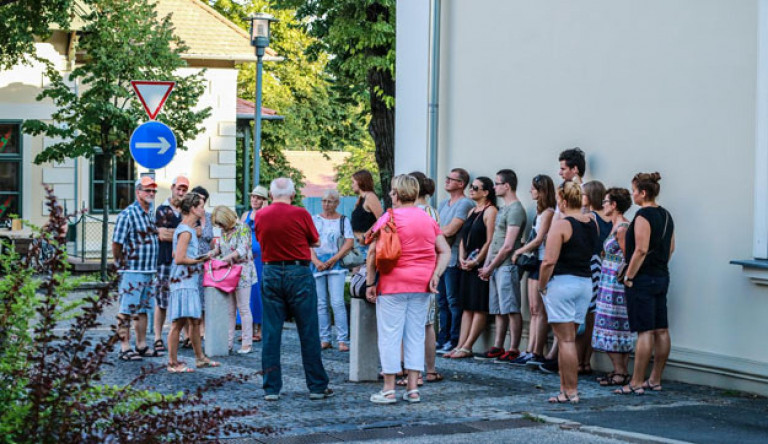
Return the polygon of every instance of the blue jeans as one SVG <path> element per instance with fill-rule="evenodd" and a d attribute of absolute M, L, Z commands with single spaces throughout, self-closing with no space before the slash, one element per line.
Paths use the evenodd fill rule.
<path fill-rule="evenodd" d="M 337 336 L 338 343 L 349 343 L 349 331 L 346 308 L 344 297 L 345 277 L 347 273 L 330 273 L 313 277 L 315 279 L 318 302 L 318 311 L 320 340 L 323 342 L 331 342 L 332 330 L 329 308 L 329 300 L 333 313 Z"/>
<path fill-rule="evenodd" d="M 263 388 L 266 394 L 279 394 L 282 387 L 281 358 L 281 344 L 283 324 L 289 314 L 294 316 L 300 340 L 301 352 L 307 387 L 311 393 L 323 393 L 327 387 L 329 380 L 322 363 L 317 312 L 317 298 L 314 279 L 309 267 L 298 265 L 265 265 L 263 269 L 263 278 L 261 282 L 261 291 L 263 306 L 263 324 L 262 328 L 263 340 L 262 354 Z"/>
<path fill-rule="evenodd" d="M 437 339 L 438 343 L 442 345 L 450 341 L 453 346 L 458 346 L 460 332 L 462 311 L 458 294 L 460 270 L 458 267 L 447 267 L 445 272 L 440 281 L 438 290 L 439 292 L 438 296 L 439 316 L 440 327 Z"/>

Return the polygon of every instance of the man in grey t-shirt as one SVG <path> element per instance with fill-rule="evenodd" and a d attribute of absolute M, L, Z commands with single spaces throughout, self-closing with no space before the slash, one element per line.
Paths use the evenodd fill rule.
<path fill-rule="evenodd" d="M 511 254 L 521 246 L 521 240 L 527 220 L 525 209 L 516 195 L 517 177 L 513 170 L 504 169 L 497 172 L 495 186 L 496 195 L 504 201 L 504 205 L 497 213 L 494 232 L 485 264 L 478 272 L 481 278 L 490 280 L 489 303 L 489 314 L 496 315 L 496 331 L 494 344 L 487 352 L 475 356 L 476 359 L 483 360 L 495 359 L 499 362 L 509 363 L 520 355 L 519 346 L 522 330 L 520 274 L 517 267 L 511 263 Z M 510 333 L 510 349 L 505 352 L 503 346 L 508 326 Z"/>
<path fill-rule="evenodd" d="M 441 230 L 451 246 L 451 256 L 449 264 L 440 281 L 438 299 L 440 328 L 437 339 L 438 353 L 443 354 L 453 350 L 458 344 L 460 333 L 462 310 L 460 305 L 458 292 L 460 271 L 458 265 L 458 252 L 459 242 L 457 238 L 470 210 L 475 206 L 474 201 L 464 196 L 464 190 L 470 182 L 468 172 L 461 168 L 454 168 L 445 179 L 445 191 L 449 194 L 448 198 L 440 203 L 438 207 L 439 219 L 442 223 Z"/>

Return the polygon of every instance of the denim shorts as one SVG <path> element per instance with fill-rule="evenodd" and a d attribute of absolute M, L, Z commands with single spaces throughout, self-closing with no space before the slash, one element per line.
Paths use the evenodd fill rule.
<path fill-rule="evenodd" d="M 501 315 L 513 313 L 520 313 L 521 307 L 520 275 L 518 267 L 514 265 L 507 265 L 496 268 L 490 277 L 489 288 L 489 314 L 496 314 Z"/>
<path fill-rule="evenodd" d="M 668 328 L 667 301 L 667 294 L 669 283 L 669 276 L 638 275 L 632 281 L 632 287 L 626 287 L 625 293 L 627 304 L 627 313 L 631 332 L 641 332 Z"/>
<path fill-rule="evenodd" d="M 129 272 L 121 274 L 120 282 L 118 287 L 120 304 L 119 313 L 127 315 L 144 314 L 151 314 L 153 310 L 153 300 L 152 296 L 155 283 L 154 280 L 154 272 Z"/>
<path fill-rule="evenodd" d="M 567 323 L 572 322 L 578 324 L 583 324 L 585 319 L 592 294 L 592 282 L 590 277 L 582 277 L 570 275 L 556 275 L 551 278 L 547 285 L 546 294 L 543 299 L 546 310 L 549 323 Z"/>

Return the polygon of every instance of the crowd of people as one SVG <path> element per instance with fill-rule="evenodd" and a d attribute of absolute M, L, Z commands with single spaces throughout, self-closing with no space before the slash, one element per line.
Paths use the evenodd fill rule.
<path fill-rule="evenodd" d="M 358 200 L 349 218 L 339 212 L 340 195 L 333 189 L 322 196 L 322 211 L 314 216 L 292 203 L 295 196 L 294 182 L 284 177 L 272 181 L 269 191 L 260 185 L 251 192 L 251 208 L 239 218 L 229 207 L 217 206 L 211 214 L 204 209 L 209 193 L 201 187 L 191 189 L 185 176 L 173 180 L 170 198 L 150 213 L 158 185 L 148 176 L 136 182 L 136 201 L 119 215 L 113 238 L 113 255 L 120 264 L 120 360 L 132 361 L 161 356 L 167 349 L 161 332 L 167 315 L 172 324 L 167 337 L 168 371 L 175 373 L 195 371 L 177 358 L 179 345 L 194 349 L 196 368 L 220 366 L 202 353 L 201 338 L 204 334 L 203 265 L 213 258 L 243 268 L 235 289 L 225 295 L 229 308 L 229 349 L 233 352 L 236 321 L 242 325 L 240 353 L 251 353 L 253 341 L 262 341 L 263 386 L 266 400 L 278 401 L 282 387 L 280 351 L 283 324 L 290 316 L 295 320 L 310 400 L 333 396 L 322 360 L 322 349 L 350 350 L 351 343 L 344 297 L 349 273 L 358 273 L 365 278 L 365 298 L 376 305 L 378 344 L 383 387 L 369 398 L 378 405 L 396 403 L 396 386 L 405 386 L 403 401 L 421 402 L 420 385 L 444 380 L 436 367 L 436 354 L 448 359 L 468 359 L 535 368 L 560 375 L 560 391 L 547 400 L 553 403 L 579 403 L 578 374 L 591 374 L 592 349 L 607 353 L 614 369 L 596 381 L 622 395 L 662 390 L 661 379 L 670 349 L 666 296 L 669 283 L 668 262 L 674 250 L 674 222 L 669 212 L 655 202 L 660 190 L 658 173 L 639 173 L 632 178 L 631 189 L 605 186 L 597 180 L 582 182 L 587 162 L 581 148 L 563 150 L 559 157 L 561 182 L 556 186 L 552 178 L 541 173 L 531 179 L 530 196 L 536 207 L 532 222 L 517 194 L 518 178 L 513 169 L 499 169 L 494 178 L 479 176 L 471 180 L 467 170 L 455 167 L 445 177 L 446 198 L 435 209 L 428 204 L 436 183 L 421 172 L 398 175 L 391 180 L 391 209 L 384 211 L 370 172 L 361 169 L 350 178 Z M 496 331 L 488 350 L 473 349 L 492 319 Z M 522 350 L 524 294 L 530 314 L 526 347 Z M 147 345 L 148 314 L 154 313 L 154 344 Z M 130 319 L 135 319 L 135 348 L 130 348 Z M 625 216 L 634 202 L 639 208 L 631 222 Z M 632 374 L 628 367 L 631 352 L 636 353 Z M 654 363 L 649 378 L 645 376 L 652 355 Z"/>

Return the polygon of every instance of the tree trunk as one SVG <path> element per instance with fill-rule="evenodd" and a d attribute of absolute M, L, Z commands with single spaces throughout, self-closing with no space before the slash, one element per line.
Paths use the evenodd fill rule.
<path fill-rule="evenodd" d="M 100 270 L 102 282 L 106 282 L 108 278 L 107 273 L 107 252 L 109 236 L 108 230 L 109 220 L 109 208 L 110 194 L 112 183 L 112 169 L 113 155 L 106 152 L 104 149 L 104 156 L 103 169 L 104 187 L 102 205 L 103 210 L 102 219 L 102 234 L 101 257 Z"/>
<path fill-rule="evenodd" d="M 394 161 L 395 111 L 393 107 L 388 107 L 384 101 L 374 93 L 376 89 L 383 91 L 385 95 L 393 97 L 395 92 L 395 82 L 390 73 L 386 71 L 376 69 L 368 71 L 368 83 L 370 92 L 371 112 L 371 118 L 368 129 L 375 145 L 375 156 L 379 169 L 380 180 L 384 201 L 387 208 L 391 206 L 391 200 L 389 193 L 391 186 L 391 180 L 394 176 Z"/>

